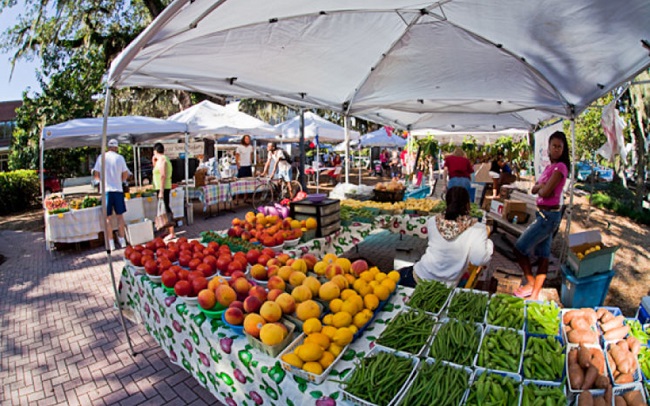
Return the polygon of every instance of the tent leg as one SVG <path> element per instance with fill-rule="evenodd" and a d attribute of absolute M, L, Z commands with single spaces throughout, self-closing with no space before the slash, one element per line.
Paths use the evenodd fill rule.
<path fill-rule="evenodd" d="M 570 233 L 572 217 L 574 192 L 575 170 L 575 165 L 573 164 L 575 161 L 575 119 L 573 116 L 571 119 L 571 157 L 570 180 L 569 203 L 566 225 L 565 234 L 566 239 L 564 245 L 563 243 L 561 254 L 559 260 L 563 262 L 568 249 L 568 237 Z"/>
<path fill-rule="evenodd" d="M 345 163 L 346 161 L 345 170 L 345 183 L 348 184 L 349 182 L 350 154 L 349 141 L 350 141 L 349 128 L 349 124 L 348 126 L 349 119 L 347 115 L 344 115 L 344 131 L 345 153 Z"/>
<path fill-rule="evenodd" d="M 301 152 L 300 157 L 299 166 L 300 182 L 303 190 L 307 192 L 307 184 L 305 176 L 305 144 L 304 121 L 304 109 L 300 107 L 300 127 L 299 148 Z"/>
<path fill-rule="evenodd" d="M 105 159 L 107 131 L 107 127 L 111 93 L 111 89 L 107 85 L 104 111 L 102 132 L 101 149 L 101 182 L 102 204 L 104 223 L 105 226 L 107 222 L 106 208 L 107 206 L 107 195 L 104 191 L 106 190 L 106 175 Z M 129 333 L 126 327 L 125 321 L 121 304 L 120 306 L 119 296 L 112 264 L 112 257 L 108 238 L 112 238 L 112 231 L 106 226 L 104 236 L 109 269 L 115 298 L 115 302 L 119 311 L 120 321 L 128 343 L 132 357 L 137 355 L 134 349 L 132 343 Z"/>

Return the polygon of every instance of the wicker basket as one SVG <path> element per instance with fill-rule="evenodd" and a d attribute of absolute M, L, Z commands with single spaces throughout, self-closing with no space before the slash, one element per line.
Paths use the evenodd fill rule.
<path fill-rule="evenodd" d="M 374 196 L 373 200 L 379 202 L 395 202 L 402 201 L 404 197 L 404 190 L 394 191 L 376 190 L 375 188 L 374 192 Z"/>
<path fill-rule="evenodd" d="M 195 187 L 201 187 L 206 185 L 206 181 L 207 169 L 202 168 L 197 170 L 196 171 L 194 175 L 195 183 Z"/>

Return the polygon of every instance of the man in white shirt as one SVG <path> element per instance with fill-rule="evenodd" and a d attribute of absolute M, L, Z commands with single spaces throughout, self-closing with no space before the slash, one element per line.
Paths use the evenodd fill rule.
<path fill-rule="evenodd" d="M 106 168 L 105 172 L 106 178 L 107 209 L 106 228 L 106 232 L 111 238 L 109 239 L 110 249 L 115 250 L 112 227 L 112 217 L 114 211 L 118 224 L 118 241 L 121 248 L 126 247 L 125 234 L 125 223 L 123 218 L 123 214 L 126 210 L 123 189 L 123 184 L 127 179 L 129 175 L 129 171 L 123 156 L 117 153 L 118 147 L 118 140 L 112 139 L 108 143 L 105 155 Z M 102 169 L 101 154 L 97 159 L 93 170 L 95 179 L 99 181 Z"/>
<path fill-rule="evenodd" d="M 251 139 L 249 135 L 244 135 L 241 140 L 241 144 L 237 146 L 235 154 L 238 171 L 238 178 L 252 177 L 252 158 L 253 148 L 251 144 Z"/>

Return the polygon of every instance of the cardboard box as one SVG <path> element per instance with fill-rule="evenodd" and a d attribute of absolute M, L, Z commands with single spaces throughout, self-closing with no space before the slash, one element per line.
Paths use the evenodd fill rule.
<path fill-rule="evenodd" d="M 590 230 L 585 232 L 569 234 L 569 252 L 567 258 L 567 262 L 573 274 L 577 278 L 582 278 L 600 273 L 607 272 L 613 269 L 613 265 L 615 254 L 619 247 L 615 246 L 609 247 L 602 243 L 602 238 L 599 230 Z M 601 247 L 597 250 L 594 250 L 579 259 L 578 254 L 584 254 L 584 252 L 597 246 Z"/>
<path fill-rule="evenodd" d="M 497 280 L 497 286 L 496 293 L 500 293 L 511 294 L 521 285 L 522 281 L 523 275 L 519 274 L 519 275 L 507 272 L 503 270 L 498 269 L 493 273 L 493 278 Z"/>
<path fill-rule="evenodd" d="M 502 214 L 503 218 L 507 219 L 510 212 L 514 212 L 525 213 L 527 208 L 526 202 L 513 200 L 505 200 Z"/>
<path fill-rule="evenodd" d="M 479 183 L 492 183 L 493 181 L 492 177 L 489 174 L 489 170 L 492 164 L 488 163 L 474 165 L 474 174 L 473 181 Z"/>
<path fill-rule="evenodd" d="M 499 216 L 503 216 L 504 207 L 504 203 L 503 202 L 496 199 L 492 199 L 490 205 L 490 212 Z"/>

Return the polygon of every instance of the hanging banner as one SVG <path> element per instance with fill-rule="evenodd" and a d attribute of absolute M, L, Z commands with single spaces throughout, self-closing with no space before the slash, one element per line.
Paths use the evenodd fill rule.
<path fill-rule="evenodd" d="M 541 129 L 534 134 L 534 138 L 535 142 L 534 146 L 535 150 L 535 160 L 534 164 L 535 174 L 535 179 L 538 179 L 550 162 L 548 154 L 548 142 L 551 134 L 557 131 L 562 131 L 563 129 L 562 121 L 561 121 L 553 125 Z"/>
<path fill-rule="evenodd" d="M 601 125 L 607 138 L 607 142 L 599 148 L 596 152 L 606 159 L 610 161 L 614 160 L 615 155 L 620 154 L 623 161 L 626 161 L 627 157 L 627 151 L 625 148 L 625 144 L 623 134 L 623 130 L 626 126 L 626 123 L 620 118 L 618 110 L 616 108 L 615 102 L 611 102 L 602 109 Z"/>
<path fill-rule="evenodd" d="M 185 143 L 171 143 L 169 144 L 165 144 L 165 154 L 171 159 L 175 159 L 185 152 Z M 204 155 L 204 141 L 198 142 L 190 142 L 188 146 L 189 157 L 195 157 L 198 155 Z"/>

